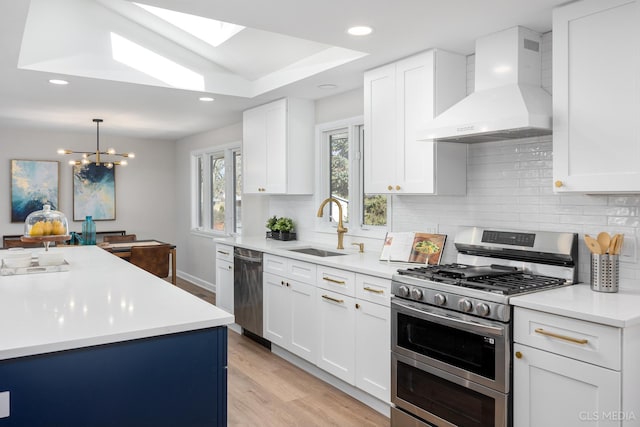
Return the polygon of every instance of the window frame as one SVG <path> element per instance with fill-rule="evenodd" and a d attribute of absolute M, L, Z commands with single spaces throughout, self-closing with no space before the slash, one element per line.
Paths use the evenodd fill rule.
<path fill-rule="evenodd" d="M 350 118 L 316 125 L 316 158 L 319 159 L 317 163 L 315 205 L 319 206 L 330 194 L 330 182 L 329 165 L 330 161 L 329 144 L 329 134 L 347 131 L 349 142 L 349 223 L 344 225 L 349 231 L 346 235 L 382 239 L 391 227 L 391 196 L 387 194 L 387 224 L 383 226 L 363 225 L 364 191 L 363 154 L 364 142 L 364 116 L 358 116 Z M 323 218 L 317 218 L 315 231 L 321 233 L 336 233 L 337 223 L 329 220 L 329 208 L 325 207 Z"/>
<path fill-rule="evenodd" d="M 237 230 L 235 200 L 236 188 L 235 153 L 242 155 L 241 142 L 233 143 L 196 150 L 190 152 L 191 196 L 191 204 L 190 227 L 191 234 L 209 237 L 233 236 L 241 234 L 241 230 Z M 225 209 L 224 230 L 216 230 L 212 228 L 213 215 L 212 210 L 213 205 L 212 176 L 211 167 L 215 158 L 223 158 L 225 171 Z M 204 167 L 202 174 L 204 181 L 201 186 L 199 165 Z M 230 181 L 228 177 L 234 177 Z M 232 199 L 228 200 L 230 195 Z"/>

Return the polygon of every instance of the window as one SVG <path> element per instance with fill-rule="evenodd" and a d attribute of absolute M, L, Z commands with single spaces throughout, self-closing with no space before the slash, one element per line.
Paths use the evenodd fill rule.
<path fill-rule="evenodd" d="M 239 234 L 241 230 L 241 196 L 242 190 L 241 169 L 241 154 L 238 146 L 227 148 L 220 148 L 192 153 L 193 186 L 192 209 L 192 229 L 196 231 L 210 233 Z"/>
<path fill-rule="evenodd" d="M 369 195 L 364 193 L 364 166 L 363 162 L 364 138 L 364 130 L 361 117 L 349 120 L 326 124 L 318 126 L 318 134 L 321 157 L 321 169 L 318 193 L 321 198 L 318 203 L 326 197 L 332 197 L 341 202 L 343 214 L 343 221 L 349 228 L 349 234 L 364 235 L 374 237 L 386 232 L 387 220 L 390 202 L 386 195 Z M 338 219 L 338 209 L 334 202 L 327 207 L 330 215 L 326 215 L 322 227 L 327 228 L 336 226 Z"/>

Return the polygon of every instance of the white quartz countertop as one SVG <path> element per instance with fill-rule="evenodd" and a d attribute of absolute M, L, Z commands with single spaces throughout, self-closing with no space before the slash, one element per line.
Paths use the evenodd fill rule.
<path fill-rule="evenodd" d="M 244 237 L 230 237 L 228 238 L 215 238 L 215 242 L 261 251 L 267 253 L 332 267 L 380 277 L 389 279 L 400 268 L 414 267 L 418 264 L 379 261 L 381 247 L 371 250 L 365 247 L 365 253 L 360 253 L 355 245 L 340 251 L 335 246 L 295 240 L 291 241 L 281 241 L 257 237 L 250 238 Z M 289 249 L 299 248 L 310 247 L 328 250 L 334 252 L 344 252 L 346 255 L 322 257 L 289 251 Z"/>
<path fill-rule="evenodd" d="M 640 289 L 630 289 L 620 288 L 617 293 L 605 293 L 592 291 L 588 284 L 578 284 L 570 286 L 514 297 L 509 300 L 513 305 L 554 314 L 560 315 L 617 327 L 628 327 L 640 324 Z"/>
<path fill-rule="evenodd" d="M 61 251 L 69 264 L 69 271 L 62 272 L 4 276 L 0 276 L 0 360 L 64 350 L 220 326 L 233 323 L 234 319 L 232 315 L 113 255 L 95 246 L 79 246 L 77 247 L 51 248 L 50 251 Z M 45 249 L 33 249 L 34 254 Z"/>

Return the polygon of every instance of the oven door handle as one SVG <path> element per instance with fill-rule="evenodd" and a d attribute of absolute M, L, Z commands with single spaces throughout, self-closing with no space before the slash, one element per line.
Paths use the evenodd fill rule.
<path fill-rule="evenodd" d="M 418 309 L 410 305 L 401 302 L 396 299 L 391 303 L 417 314 L 421 318 L 428 320 L 432 320 L 436 323 L 443 324 L 456 324 L 461 325 L 465 330 L 469 330 L 480 333 L 489 335 L 502 336 L 504 335 L 504 328 L 481 324 L 481 323 L 469 321 L 454 317 L 438 314 L 425 307 L 425 308 Z"/>

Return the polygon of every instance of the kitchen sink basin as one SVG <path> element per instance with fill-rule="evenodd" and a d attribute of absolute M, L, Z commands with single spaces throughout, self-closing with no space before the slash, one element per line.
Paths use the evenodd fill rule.
<path fill-rule="evenodd" d="M 345 253 L 336 252 L 310 247 L 306 248 L 289 249 L 289 251 L 301 253 L 321 257 L 327 257 L 345 255 L 347 254 Z"/>

